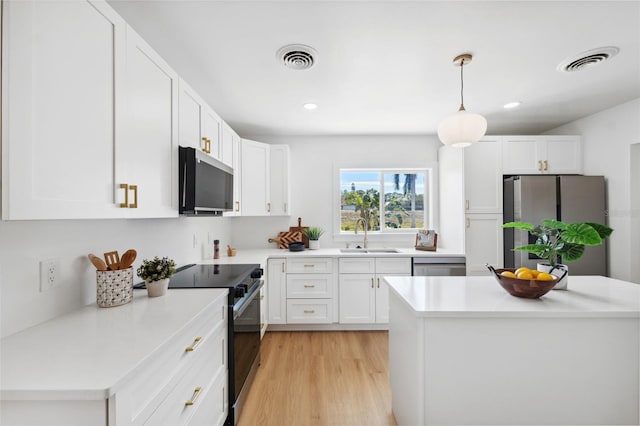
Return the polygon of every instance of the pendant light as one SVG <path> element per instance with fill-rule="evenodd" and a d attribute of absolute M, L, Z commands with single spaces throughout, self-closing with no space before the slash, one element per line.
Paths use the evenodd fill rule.
<path fill-rule="evenodd" d="M 454 58 L 453 63 L 456 66 L 460 66 L 461 90 L 461 103 L 458 112 L 444 119 L 438 127 L 438 136 L 442 143 L 449 146 L 460 147 L 466 147 L 476 142 L 485 135 L 487 127 L 487 121 L 482 115 L 467 112 L 464 107 L 463 88 L 463 66 L 471 62 L 472 58 L 472 54 L 463 54 Z"/>

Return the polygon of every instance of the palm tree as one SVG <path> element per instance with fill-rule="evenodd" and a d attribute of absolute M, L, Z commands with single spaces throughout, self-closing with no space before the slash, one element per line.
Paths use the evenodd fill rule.
<path fill-rule="evenodd" d="M 411 214 L 411 228 L 416 228 L 416 190 L 415 185 L 417 174 L 405 174 L 405 178 L 403 188 L 403 195 L 406 197 L 408 194 L 410 196 Z M 394 174 L 394 189 L 399 191 L 400 179 L 400 174 Z"/>

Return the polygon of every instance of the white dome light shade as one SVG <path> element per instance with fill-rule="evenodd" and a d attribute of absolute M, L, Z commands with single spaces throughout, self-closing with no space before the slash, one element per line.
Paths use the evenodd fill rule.
<path fill-rule="evenodd" d="M 468 112 L 464 110 L 461 110 L 456 113 L 445 118 L 440 124 L 438 128 L 438 137 L 443 144 L 456 147 L 466 147 L 476 142 L 485 135 L 487 128 L 487 122 L 485 118 L 478 114 Z"/>

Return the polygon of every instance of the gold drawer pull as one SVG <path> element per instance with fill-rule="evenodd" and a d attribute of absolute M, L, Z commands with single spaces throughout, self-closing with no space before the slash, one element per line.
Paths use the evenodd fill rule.
<path fill-rule="evenodd" d="M 546 171 L 548 170 L 548 160 L 544 160 L 544 166 L 543 170 Z"/>
<path fill-rule="evenodd" d="M 466 200 L 465 202 L 465 206 L 466 210 L 469 210 L 470 208 L 470 204 L 469 200 Z"/>
<path fill-rule="evenodd" d="M 264 328 L 265 324 L 264 323 L 260 323 L 260 329 L 262 330 Z"/>
<path fill-rule="evenodd" d="M 304 288 L 315 288 L 315 285 L 311 285 L 313 284 L 309 285 L 304 285 Z"/>
<path fill-rule="evenodd" d="M 377 278 L 377 288 L 380 288 L 380 278 Z"/>
<path fill-rule="evenodd" d="M 315 313 L 315 310 L 304 310 L 304 313 L 307 314 L 311 314 Z"/>
<path fill-rule="evenodd" d="M 539 171 L 543 171 L 542 166 L 542 161 L 540 160 L 538 160 L 538 169 Z"/>
<path fill-rule="evenodd" d="M 202 337 L 196 337 L 192 345 L 185 348 L 185 351 L 188 352 L 194 351 L 197 347 L 202 341 L 203 340 Z"/>
<path fill-rule="evenodd" d="M 260 300 L 264 300 L 264 295 L 260 295 Z"/>
<path fill-rule="evenodd" d="M 238 212 L 240 211 L 240 202 L 238 201 L 235 202 L 236 206 L 236 207 L 235 211 Z"/>
<path fill-rule="evenodd" d="M 185 402 L 185 406 L 189 406 L 194 405 L 202 390 L 202 388 L 200 387 L 196 387 L 192 396 L 191 399 Z"/>
<path fill-rule="evenodd" d="M 313 267 L 316 265 L 312 264 L 304 264 L 305 269 L 307 267 Z"/>

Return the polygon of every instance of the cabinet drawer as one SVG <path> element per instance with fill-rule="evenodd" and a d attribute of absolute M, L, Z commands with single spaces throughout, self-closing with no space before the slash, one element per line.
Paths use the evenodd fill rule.
<path fill-rule="evenodd" d="M 212 425 L 210 426 L 222 426 L 226 419 L 228 413 L 227 386 L 227 381 L 228 371 L 226 370 L 220 372 L 213 381 L 206 394 L 202 398 L 202 403 L 196 408 L 195 412 L 187 424 L 193 426 Z"/>
<path fill-rule="evenodd" d="M 361 258 L 339 258 L 339 273 L 375 273 L 375 259 L 370 257 L 365 257 Z"/>
<path fill-rule="evenodd" d="M 202 405 L 210 403 L 207 397 L 216 376 L 226 373 L 226 366 L 223 362 L 226 350 L 224 339 L 226 328 L 221 328 L 209 339 L 200 344 L 199 350 L 182 375 L 180 379 L 157 409 L 147 420 L 143 425 L 173 425 L 184 424 L 200 409 Z"/>
<path fill-rule="evenodd" d="M 376 274 L 411 274 L 411 258 L 376 258 Z"/>
<path fill-rule="evenodd" d="M 291 324 L 310 323 L 332 323 L 333 313 L 333 299 L 289 299 L 287 302 L 287 323 Z"/>
<path fill-rule="evenodd" d="M 287 258 L 287 273 L 331 273 L 333 269 L 333 263 L 332 258 L 308 258 Z"/>
<path fill-rule="evenodd" d="M 126 397 L 127 403 L 131 408 L 131 421 L 147 418 L 156 408 L 175 384 L 185 372 L 206 348 L 215 347 L 216 358 L 208 360 L 215 367 L 226 364 L 226 296 L 219 303 L 203 312 L 188 323 L 179 334 L 155 353 L 132 381 L 128 383 L 119 391 L 121 396 Z M 194 347 L 190 352 L 187 347 Z"/>
<path fill-rule="evenodd" d="M 287 279 L 287 298 L 332 298 L 332 293 L 333 283 L 332 274 L 288 274 Z"/>

